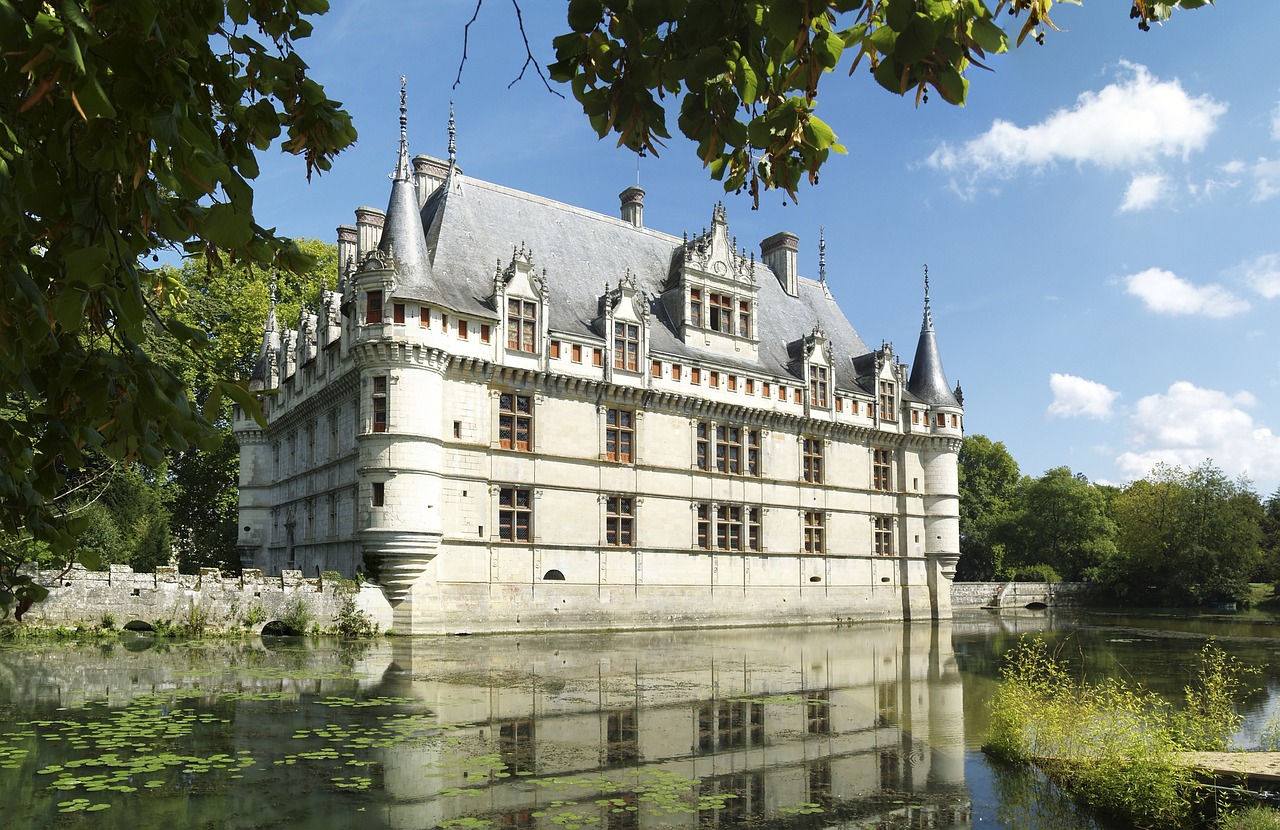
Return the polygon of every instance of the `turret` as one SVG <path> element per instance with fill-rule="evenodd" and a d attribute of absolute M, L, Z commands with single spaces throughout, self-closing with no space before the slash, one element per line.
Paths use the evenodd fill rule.
<path fill-rule="evenodd" d="M 920 400 L 935 406 L 961 407 L 952 392 L 944 372 L 938 348 L 932 320 L 930 305 L 928 272 L 926 266 L 923 323 L 908 384 L 909 392 Z"/>

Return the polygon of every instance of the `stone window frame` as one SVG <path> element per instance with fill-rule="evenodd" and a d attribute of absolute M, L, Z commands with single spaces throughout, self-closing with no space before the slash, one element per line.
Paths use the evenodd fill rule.
<path fill-rule="evenodd" d="M 826 517 L 824 511 L 802 511 L 802 530 L 803 552 L 807 554 L 826 554 L 826 549 Z"/>
<path fill-rule="evenodd" d="M 605 498 L 605 544 L 611 547 L 635 547 L 636 508 L 637 500 L 634 496 L 622 495 L 610 495 Z"/>
<path fill-rule="evenodd" d="M 637 414 L 634 410 L 612 407 L 605 409 L 605 419 L 604 460 L 621 463 L 633 463 L 636 455 L 636 436 Z"/>
<path fill-rule="evenodd" d="M 638 323 L 622 320 L 615 320 L 613 326 L 613 366 L 615 370 L 638 373 L 640 364 L 641 327 Z"/>
<path fill-rule="evenodd" d="M 810 406 L 826 409 L 830 407 L 829 380 L 828 367 L 810 363 L 809 368 Z"/>
<path fill-rule="evenodd" d="M 376 375 L 371 378 L 371 391 L 370 395 L 371 407 L 371 431 L 375 433 L 384 433 L 388 431 L 390 406 L 389 379 L 387 375 Z"/>
<path fill-rule="evenodd" d="M 894 516 L 887 514 L 881 514 L 873 517 L 872 525 L 873 533 L 872 547 L 874 555 L 881 556 L 893 556 L 897 554 L 894 548 Z"/>
<path fill-rule="evenodd" d="M 534 492 L 532 488 L 513 485 L 501 485 L 497 488 L 497 533 L 498 541 L 528 544 L 533 542 L 534 514 Z"/>
<path fill-rule="evenodd" d="M 801 477 L 805 482 L 813 484 L 823 484 L 825 480 L 825 472 L 824 468 L 825 452 L 824 440 L 816 437 L 801 436 L 801 450 L 802 460 Z"/>
<path fill-rule="evenodd" d="M 498 393 L 498 428 L 497 445 L 499 449 L 521 452 L 531 452 L 535 449 L 533 443 L 534 427 L 534 396 L 531 394 L 508 391 Z"/>
<path fill-rule="evenodd" d="M 893 492 L 893 483 L 894 479 L 893 470 L 893 452 L 885 448 L 873 448 L 871 457 L 872 463 L 872 489 L 881 492 Z"/>
<path fill-rule="evenodd" d="M 762 432 L 760 428 L 739 423 L 730 423 L 711 420 L 695 421 L 693 467 L 700 471 L 732 476 L 755 478 L 762 477 Z"/>
<path fill-rule="evenodd" d="M 539 303 L 535 300 L 513 297 L 509 297 L 507 301 L 506 315 L 507 343 L 507 350 L 529 354 L 537 354 L 538 334 Z"/>
<path fill-rule="evenodd" d="M 694 517 L 694 549 L 716 552 L 739 553 L 763 553 L 763 519 L 764 509 L 761 505 L 741 502 L 707 502 L 696 502 L 692 505 Z"/>

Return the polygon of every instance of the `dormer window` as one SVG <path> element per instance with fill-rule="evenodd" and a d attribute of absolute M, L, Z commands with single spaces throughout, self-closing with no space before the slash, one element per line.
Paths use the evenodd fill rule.
<path fill-rule="evenodd" d="M 810 385 L 810 404 L 815 407 L 827 408 L 829 406 L 828 399 L 828 370 L 825 366 L 810 365 L 809 371 Z"/>
<path fill-rule="evenodd" d="M 615 369 L 624 370 L 634 372 L 638 371 L 640 344 L 639 326 L 632 323 L 614 322 L 613 365 Z"/>
<path fill-rule="evenodd" d="M 738 318 L 738 337 L 749 338 L 751 335 L 751 325 L 750 302 L 746 300 L 739 301 Z"/>
<path fill-rule="evenodd" d="M 366 297 L 366 323 L 369 324 L 381 323 L 383 314 L 383 292 L 380 290 L 376 291 L 368 291 Z"/>
<path fill-rule="evenodd" d="M 507 330 L 508 335 L 507 349 L 531 353 L 536 353 L 537 311 L 537 303 L 526 300 L 512 299 L 508 301 Z"/>
<path fill-rule="evenodd" d="M 880 393 L 879 398 L 880 409 L 879 416 L 882 420 L 895 420 L 895 384 L 888 381 L 880 381 L 879 386 Z"/>
<path fill-rule="evenodd" d="M 727 334 L 732 332 L 732 300 L 729 296 L 709 291 L 708 299 L 709 311 L 709 327 L 713 330 Z"/>
<path fill-rule="evenodd" d="M 701 329 L 703 312 L 702 293 L 700 289 L 692 288 L 690 291 L 690 305 L 689 322 L 692 327 Z"/>

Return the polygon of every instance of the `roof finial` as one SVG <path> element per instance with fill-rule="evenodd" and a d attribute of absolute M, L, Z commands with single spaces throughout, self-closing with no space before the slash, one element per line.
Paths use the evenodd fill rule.
<path fill-rule="evenodd" d="M 819 267 L 820 281 L 825 287 L 826 281 L 825 239 L 825 226 L 820 226 L 820 231 L 819 248 L 820 252 L 819 257 Z"/>
<path fill-rule="evenodd" d="M 276 311 L 277 297 L 276 283 L 273 275 L 269 285 L 269 314 L 266 326 L 266 331 L 275 331 L 277 324 L 277 313 Z"/>
<path fill-rule="evenodd" d="M 924 325 L 928 328 L 932 329 L 929 276 L 928 267 L 926 263 L 924 266 Z"/>
<path fill-rule="evenodd" d="M 410 181 L 410 168 L 407 135 L 407 113 L 406 76 L 402 75 L 401 80 L 400 109 L 400 136 L 399 153 L 396 170 L 393 179 L 397 181 Z"/>
<path fill-rule="evenodd" d="M 450 104 L 448 124 L 448 160 L 451 167 L 456 164 L 456 128 L 454 114 L 454 103 L 451 99 Z"/>

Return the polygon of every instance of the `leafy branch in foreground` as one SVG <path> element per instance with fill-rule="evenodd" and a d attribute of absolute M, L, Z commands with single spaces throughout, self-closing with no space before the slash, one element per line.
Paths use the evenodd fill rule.
<path fill-rule="evenodd" d="M 1028 36 L 1043 44 L 1055 0 L 1000 0 L 993 7 L 985 0 L 569 0 L 567 21 L 571 31 L 554 39 L 557 61 L 549 67 L 552 79 L 567 83 L 600 137 L 617 132 L 619 146 L 654 153 L 670 135 L 662 99 L 669 95 L 679 99 L 678 129 L 697 144 L 698 156 L 728 191 L 748 190 L 758 206 L 760 189 L 781 188 L 794 200 L 802 177 L 815 184 L 829 153 L 846 153 L 830 126 L 816 115 L 819 81 L 845 62 L 851 75 L 863 62 L 879 85 L 898 95 L 913 93 L 918 106 L 933 91 L 950 104 L 963 105 L 969 92 L 968 67 L 984 68 L 989 56 L 1006 52 L 1011 38 L 1020 45 Z M 1174 8 L 1200 8 L 1213 0 L 1132 0 L 1129 16 L 1143 29 L 1168 19 Z M 1017 31 L 999 26 L 998 15 L 1003 11 L 1014 17 Z"/>
<path fill-rule="evenodd" d="M 161 249 L 204 258 L 211 267 L 228 263 L 298 272 L 310 263 L 297 247 L 254 221 L 252 180 L 259 172 L 255 154 L 280 139 L 283 150 L 303 156 L 308 175 L 329 169 L 332 157 L 356 138 L 349 116 L 308 75 L 293 43 L 311 34 L 307 17 L 327 11 L 326 0 L 115 0 L 109 3 L 0 0 L 0 403 L 7 415 L 0 424 L 0 538 L 34 540 L 69 558 L 82 521 L 57 505 L 68 476 L 93 456 L 157 466 L 167 451 L 216 444 L 217 434 L 196 409 L 181 378 L 155 360 L 146 347 L 149 328 L 162 328 L 194 356 L 205 346 L 206 334 L 177 318 L 184 292 L 173 271 L 150 267 Z M 17 546 L 0 548 L 0 611 L 32 598 L 16 569 L 23 559 Z M 212 389 L 213 406 L 224 396 L 258 411 L 245 387 L 221 377 Z"/>

